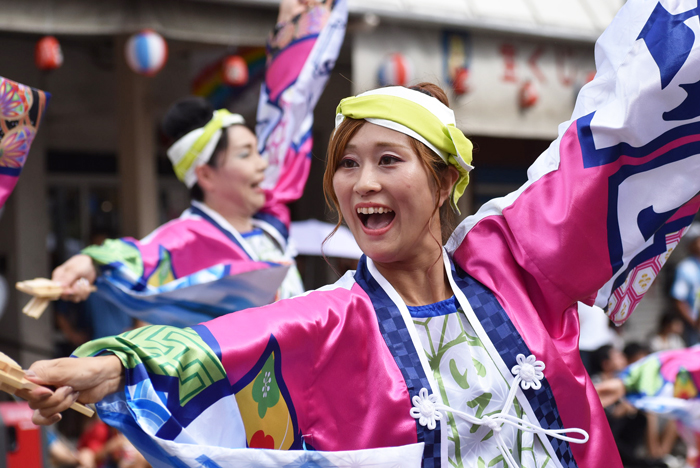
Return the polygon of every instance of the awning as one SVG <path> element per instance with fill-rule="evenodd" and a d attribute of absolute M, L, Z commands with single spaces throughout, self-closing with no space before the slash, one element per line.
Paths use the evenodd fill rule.
<path fill-rule="evenodd" d="M 262 4 L 255 7 L 223 2 L 203 2 L 187 0 L 112 0 L 106 1 L 84 0 L 0 0 L 0 30 L 18 32 L 45 34 L 100 35 L 130 34 L 145 28 L 153 29 L 167 38 L 215 44 L 254 45 L 264 44 L 270 29 L 276 19 L 276 11 L 267 4 Z"/>
<path fill-rule="evenodd" d="M 269 26 L 275 19 L 278 0 L 115 0 L 105 1 L 83 0 L 0 0 L 0 30 L 47 34 L 85 34 L 100 35 L 130 33 L 146 27 L 151 28 L 170 38 L 222 44 L 259 44 L 265 39 Z M 411 22 L 479 31 L 495 31 L 587 42 L 593 42 L 612 19 L 625 0 L 539 0 L 535 2 L 527 0 L 349 0 L 351 15 L 374 15 L 381 20 L 396 22 Z"/>
<path fill-rule="evenodd" d="M 587 42 L 594 42 L 626 0 L 508 0 L 507 0 L 349 0 L 350 14 L 373 14 L 382 19 L 430 24 L 481 31 L 495 31 Z M 201 3 L 216 1 L 227 4 L 278 5 L 278 0 L 191 0 Z"/>

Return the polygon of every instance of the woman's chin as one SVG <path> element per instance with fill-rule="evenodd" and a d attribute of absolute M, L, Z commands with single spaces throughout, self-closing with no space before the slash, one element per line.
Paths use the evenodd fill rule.
<path fill-rule="evenodd" d="M 396 261 L 396 250 L 385 245 L 378 245 L 381 243 L 373 243 L 369 242 L 365 244 L 374 244 L 372 245 L 364 245 L 360 244 L 361 249 L 366 256 L 376 263 L 391 263 Z"/>

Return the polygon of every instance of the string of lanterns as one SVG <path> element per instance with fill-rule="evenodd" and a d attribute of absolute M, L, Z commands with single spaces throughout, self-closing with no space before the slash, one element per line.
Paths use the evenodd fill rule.
<path fill-rule="evenodd" d="M 129 68 L 136 73 L 150 77 L 154 76 L 164 68 L 168 58 L 168 46 L 166 40 L 158 33 L 149 29 L 144 29 L 128 38 L 125 46 L 124 55 Z M 59 41 L 53 36 L 44 36 L 37 43 L 35 47 L 35 63 L 38 69 L 46 72 L 60 68 L 63 63 L 63 54 Z M 221 72 L 224 83 L 230 86 L 243 86 L 247 84 L 249 79 L 248 65 L 242 57 L 237 55 L 231 55 L 223 59 Z"/>

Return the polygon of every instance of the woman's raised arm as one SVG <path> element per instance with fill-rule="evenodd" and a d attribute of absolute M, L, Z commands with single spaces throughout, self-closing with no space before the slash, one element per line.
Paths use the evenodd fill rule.
<path fill-rule="evenodd" d="M 661 2 L 628 1 L 596 44 L 596 78 L 581 89 L 571 120 L 559 126 L 559 136 L 528 170 L 528 182 L 519 190 L 503 198 L 490 201 L 458 228 L 447 249 L 453 250 L 457 262 L 471 272 L 488 264 L 497 276 L 499 268 L 517 269 L 538 307 L 561 312 L 578 300 L 603 307 L 614 321 L 621 324 L 636 307 L 698 210 L 700 185 L 700 88 L 696 85 L 700 71 L 700 51 L 692 25 L 697 23 L 700 11 L 694 2 L 676 2 L 669 11 Z M 507 257 L 513 266 L 504 266 Z"/>
<path fill-rule="evenodd" d="M 256 131 L 260 153 L 267 158 L 269 165 L 266 171 L 263 186 L 266 193 L 266 203 L 258 216 L 271 223 L 282 233 L 287 232 L 290 221 L 289 211 L 286 205 L 301 196 L 308 177 L 311 163 L 313 112 L 333 69 L 344 39 L 347 17 L 347 0 L 300 1 L 296 0 L 284 0 L 280 7 L 279 21 L 268 44 L 268 60 L 265 78 L 261 91 L 257 116 Z"/>

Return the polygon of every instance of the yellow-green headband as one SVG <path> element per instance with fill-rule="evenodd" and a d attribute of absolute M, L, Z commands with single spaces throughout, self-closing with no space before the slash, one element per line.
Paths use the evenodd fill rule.
<path fill-rule="evenodd" d="M 459 172 L 459 179 L 454 185 L 450 199 L 453 209 L 459 214 L 457 203 L 469 183 L 469 172 L 474 168 L 471 166 L 473 145 L 456 126 L 453 111 L 438 100 L 421 92 L 403 87 L 397 86 L 375 89 L 356 96 L 343 99 L 337 107 L 335 128 L 347 117 L 354 119 L 364 119 L 370 122 L 408 135 L 422 142 L 436 153 L 447 163 L 455 167 Z"/>
<path fill-rule="evenodd" d="M 212 119 L 203 127 L 191 131 L 175 142 L 169 149 L 167 154 L 172 163 L 177 177 L 190 188 L 197 182 L 195 171 L 196 167 L 207 163 L 212 156 L 222 134 L 222 129 L 237 124 L 245 124 L 242 115 L 232 113 L 225 109 L 221 109 L 214 112 Z"/>

